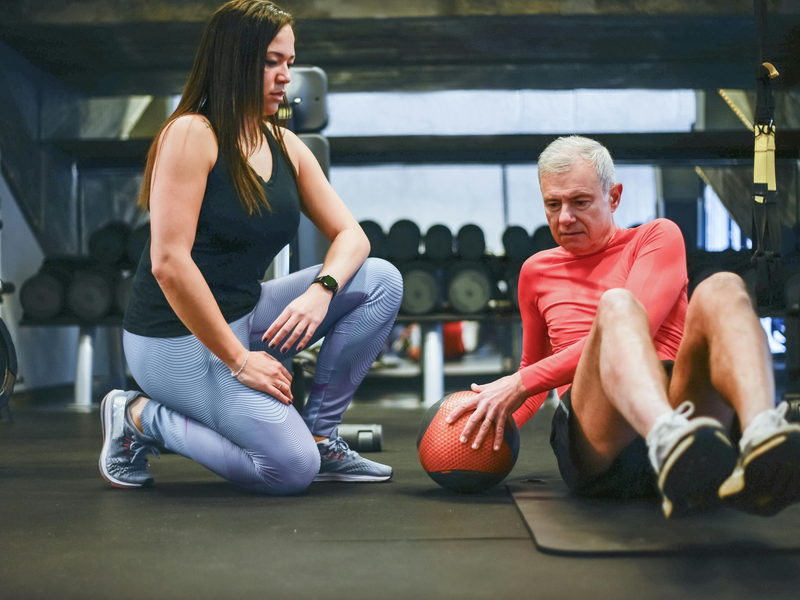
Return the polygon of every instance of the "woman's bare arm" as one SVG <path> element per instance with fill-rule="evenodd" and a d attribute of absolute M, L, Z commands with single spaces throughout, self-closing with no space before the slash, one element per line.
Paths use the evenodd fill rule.
<path fill-rule="evenodd" d="M 217 160 L 217 143 L 213 132 L 204 118 L 197 115 L 186 115 L 173 122 L 162 135 L 152 183 L 150 204 L 151 218 L 151 258 L 153 274 L 177 316 L 198 339 L 234 372 L 238 371 L 248 355 L 248 350 L 240 343 L 227 323 L 208 285 L 191 256 L 200 211 L 208 175 Z M 289 386 L 291 378 L 286 370 L 276 361 L 263 352 L 264 356 L 248 358 L 248 368 L 241 373 L 240 380 L 251 387 L 267 392 L 287 403 L 291 401 Z M 286 383 L 277 389 L 271 384 Z"/>
<path fill-rule="evenodd" d="M 308 217 L 331 243 L 320 273 L 333 276 L 342 288 L 363 264 L 369 254 L 370 248 L 368 240 L 359 224 L 330 185 L 314 155 L 295 134 L 285 131 L 285 142 L 298 176 L 298 191 L 303 200 Z M 332 293 L 317 285 L 312 285 L 307 292 L 287 307 L 265 333 L 264 340 L 270 340 L 270 346 L 276 346 L 286 337 L 281 349 L 287 349 L 299 338 L 298 350 L 304 348 L 327 312 Z"/>

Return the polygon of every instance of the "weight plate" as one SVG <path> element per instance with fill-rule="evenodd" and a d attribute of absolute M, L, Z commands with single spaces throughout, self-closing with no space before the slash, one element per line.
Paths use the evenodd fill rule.
<path fill-rule="evenodd" d="M 63 284 L 54 277 L 45 273 L 41 273 L 32 277 L 25 282 L 20 293 L 20 301 L 25 315 L 35 319 L 50 319 L 60 314 L 64 309 L 65 294 Z"/>
<path fill-rule="evenodd" d="M 66 297 L 67 306 L 77 317 L 88 320 L 94 320 L 104 317 L 110 311 L 113 301 L 111 288 L 104 278 L 96 274 L 90 273 L 85 273 L 75 277 L 68 287 Z"/>
<path fill-rule="evenodd" d="M 406 314 L 421 315 L 433 311 L 439 303 L 439 286 L 436 278 L 431 271 L 423 269 L 412 269 L 403 272 L 403 284 L 404 288 L 401 308 Z"/>
<path fill-rule="evenodd" d="M 448 298 L 452 307 L 456 312 L 464 314 L 471 314 L 480 312 L 487 307 L 492 295 L 492 287 L 490 279 L 485 272 L 476 268 L 467 267 L 460 270 L 452 277 L 448 289 Z"/>

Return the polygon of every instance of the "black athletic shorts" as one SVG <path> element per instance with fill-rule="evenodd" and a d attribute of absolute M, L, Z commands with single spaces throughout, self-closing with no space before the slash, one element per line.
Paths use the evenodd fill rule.
<path fill-rule="evenodd" d="M 644 438 L 638 437 L 615 458 L 607 470 L 599 475 L 587 476 L 581 473 L 573 461 L 571 451 L 571 421 L 573 417 L 570 388 L 562 397 L 552 421 L 550 443 L 556 456 L 561 475 L 568 487 L 575 493 L 582 496 L 597 498 L 630 499 L 658 495 L 657 477 L 649 461 L 647 448 Z M 662 361 L 668 376 L 672 376 L 673 361 Z"/>

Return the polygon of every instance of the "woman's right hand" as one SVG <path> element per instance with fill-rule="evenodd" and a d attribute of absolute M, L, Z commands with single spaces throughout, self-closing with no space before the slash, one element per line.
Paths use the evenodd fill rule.
<path fill-rule="evenodd" d="M 278 361 L 266 352 L 260 351 L 251 351 L 244 367 L 236 378 L 245 385 L 253 389 L 269 394 L 285 404 L 290 405 L 293 401 L 291 390 L 292 377 L 286 368 Z"/>

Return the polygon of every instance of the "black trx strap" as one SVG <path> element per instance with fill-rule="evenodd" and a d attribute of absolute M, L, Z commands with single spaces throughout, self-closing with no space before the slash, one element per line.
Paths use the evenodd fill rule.
<path fill-rule="evenodd" d="M 771 80 L 778 76 L 777 70 L 769 63 L 763 62 L 764 48 L 766 37 L 766 0 L 756 0 L 757 50 L 758 59 L 757 76 L 757 98 L 754 123 L 754 137 L 753 221 L 755 236 L 755 252 L 752 260 L 756 267 L 757 276 L 756 287 L 756 299 L 758 307 L 783 307 L 784 283 L 781 261 L 781 228 L 775 170 L 775 145 L 774 102 Z"/>

